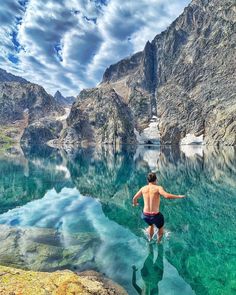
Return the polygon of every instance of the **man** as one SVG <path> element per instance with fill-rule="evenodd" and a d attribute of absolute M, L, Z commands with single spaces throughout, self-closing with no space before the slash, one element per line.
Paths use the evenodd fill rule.
<path fill-rule="evenodd" d="M 180 195 L 176 195 L 168 193 L 164 191 L 163 187 L 156 185 L 157 178 L 155 173 L 149 173 L 147 177 L 148 184 L 140 189 L 133 198 L 133 206 L 137 206 L 138 204 L 137 200 L 143 195 L 144 203 L 144 207 L 141 218 L 149 225 L 147 231 L 149 235 L 149 240 L 151 240 L 154 234 L 154 225 L 159 229 L 158 234 L 158 244 L 161 240 L 164 232 L 164 216 L 159 212 L 160 202 L 160 195 L 168 199 L 184 198 L 186 196 Z"/>

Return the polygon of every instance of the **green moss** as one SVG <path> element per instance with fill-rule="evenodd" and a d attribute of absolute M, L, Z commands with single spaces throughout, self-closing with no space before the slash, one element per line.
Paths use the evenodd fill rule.
<path fill-rule="evenodd" d="M 0 131 L 0 145 L 1 143 L 4 144 L 14 143 L 14 140 L 10 137 L 5 134 L 3 133 L 5 132 Z"/>
<path fill-rule="evenodd" d="M 0 132 L 0 153 L 3 152 L 4 152 L 15 144 L 15 141 L 10 137 L 6 135 L 1 131 Z"/>

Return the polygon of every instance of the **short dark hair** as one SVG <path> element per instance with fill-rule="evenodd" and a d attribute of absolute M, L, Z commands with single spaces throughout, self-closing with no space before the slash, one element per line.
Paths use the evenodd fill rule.
<path fill-rule="evenodd" d="M 156 174 L 152 172 L 150 172 L 147 177 L 148 182 L 155 182 L 157 179 Z"/>

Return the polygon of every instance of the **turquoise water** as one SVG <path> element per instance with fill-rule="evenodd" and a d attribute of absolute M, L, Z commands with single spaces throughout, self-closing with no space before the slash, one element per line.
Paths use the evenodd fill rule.
<path fill-rule="evenodd" d="M 50 271 L 58 269 L 70 269 L 78 272 L 87 269 L 93 269 L 101 272 L 123 286 L 129 294 L 176 294 L 227 295 L 236 294 L 236 223 L 235 219 L 236 185 L 236 153 L 234 148 L 228 147 L 217 149 L 212 147 L 203 149 L 197 147 L 185 147 L 180 150 L 171 148 L 145 147 L 127 147 L 122 151 L 115 151 L 109 147 L 98 149 L 83 149 L 64 152 L 49 148 L 25 152 L 25 155 L 0 155 L 0 264 L 35 270 Z M 177 200 L 161 200 L 161 210 L 165 217 L 165 236 L 162 244 L 148 243 L 142 231 L 146 226 L 140 218 L 142 206 L 133 208 L 131 202 L 133 195 L 145 182 L 145 176 L 150 171 L 156 171 L 159 183 L 169 192 L 188 195 L 187 199 Z"/>

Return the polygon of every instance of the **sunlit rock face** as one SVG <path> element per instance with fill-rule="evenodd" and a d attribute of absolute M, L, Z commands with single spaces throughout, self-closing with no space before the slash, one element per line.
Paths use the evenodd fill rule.
<path fill-rule="evenodd" d="M 74 294 L 94 294 L 107 295 L 111 294 L 116 295 L 127 295 L 127 292 L 122 287 L 94 271 L 88 271 L 81 273 L 78 275 L 73 272 L 68 270 L 52 272 L 41 272 L 27 271 L 16 268 L 0 266 L 1 277 L 0 286 L 0 291 L 1 295 L 16 294 L 26 295 L 47 294 L 57 294 L 70 295 L 72 289 Z"/>
<path fill-rule="evenodd" d="M 25 145 L 43 143 L 50 139 L 56 138 L 62 128 L 61 122 L 57 122 L 57 116 L 64 114 L 64 109 L 58 104 L 54 98 L 45 91 L 43 87 L 29 82 L 19 77 L 15 76 L 0 69 L 0 123 L 1 127 L 0 136 L 0 143 L 18 143 L 20 142 Z"/>
<path fill-rule="evenodd" d="M 96 88 L 88 90 L 83 90 L 77 98 L 77 102 L 73 104 L 70 114 L 67 120 L 68 128 L 63 132 L 62 142 L 66 144 L 71 144 L 85 143 L 94 144 L 94 145 L 103 143 L 117 145 L 125 143 L 135 143 L 136 141 L 134 131 L 130 126 L 133 126 L 133 119 L 130 110 L 115 90 L 108 86 L 101 88 Z"/>
<path fill-rule="evenodd" d="M 141 134 L 149 127 L 153 116 L 157 116 L 159 123 L 155 138 L 160 137 L 161 144 L 179 144 L 187 134 L 191 134 L 196 138 L 201 136 L 206 144 L 213 144 L 236 145 L 236 120 L 235 116 L 236 110 L 235 98 L 236 89 L 235 82 L 236 78 L 235 47 L 235 5 L 234 0 L 219 0 L 201 1 L 193 1 L 175 21 L 163 32 L 155 37 L 152 41 L 147 43 L 143 51 L 135 54 L 111 66 L 105 71 L 102 82 L 99 86 L 100 91 L 108 85 L 120 96 L 130 110 L 133 118 L 128 126 L 127 133 L 132 129 Z M 86 120 L 90 120 L 96 112 L 92 108 L 90 112 L 84 113 Z M 156 143 L 153 139 L 153 134 L 148 133 L 148 137 L 141 141 Z M 83 133 L 81 127 L 76 132 L 80 137 Z M 109 129 L 112 136 L 117 137 L 113 129 Z M 71 115 L 77 114 L 73 108 Z M 106 114 L 107 108 L 100 114 Z"/>
<path fill-rule="evenodd" d="M 53 113 L 63 112 L 62 108 L 57 104 L 52 96 L 48 94 L 41 86 L 34 84 L 30 83 L 10 82 L 0 83 L 0 96 L 1 106 L 0 110 L 1 118 L 0 124 L 10 123 L 24 118 L 24 112 L 28 112 L 28 118 L 29 124 L 36 120 L 40 120 L 42 117 L 47 116 L 53 115 Z"/>

